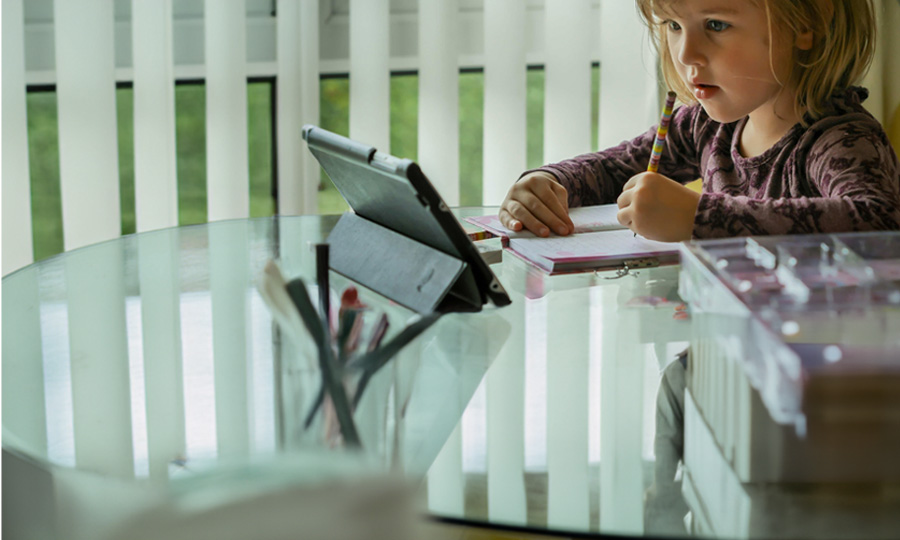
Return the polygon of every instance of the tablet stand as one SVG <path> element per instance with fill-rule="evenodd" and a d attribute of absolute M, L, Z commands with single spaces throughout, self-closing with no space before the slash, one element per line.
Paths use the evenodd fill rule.
<path fill-rule="evenodd" d="M 351 212 L 346 212 L 327 238 L 331 248 L 330 266 L 333 270 L 386 297 L 419 313 L 480 310 L 483 300 L 468 266 L 464 261 L 412 239 Z"/>

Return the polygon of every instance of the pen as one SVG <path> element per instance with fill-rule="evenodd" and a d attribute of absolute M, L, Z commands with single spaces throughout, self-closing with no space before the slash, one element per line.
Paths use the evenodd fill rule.
<path fill-rule="evenodd" d="M 664 147 L 669 125 L 671 118 L 676 97 L 675 91 L 668 91 L 662 115 L 658 127 L 655 141 L 653 146 L 650 160 L 647 169 L 648 172 L 657 172 L 662 151 Z M 636 233 L 633 235 L 636 237 Z"/>
<path fill-rule="evenodd" d="M 375 334 L 370 342 L 369 351 L 359 358 L 356 361 L 363 371 L 357 386 L 356 393 L 353 399 L 353 406 L 357 407 L 370 378 L 406 345 L 436 322 L 442 314 L 438 312 L 432 312 L 404 328 L 401 332 L 382 347 L 378 346 L 383 337 L 388 325 L 386 317 L 379 323 Z"/>
<path fill-rule="evenodd" d="M 371 352 L 378 348 L 385 334 L 389 324 L 386 314 L 382 313 L 379 318 L 374 328 L 367 348 L 367 352 Z"/>
<path fill-rule="evenodd" d="M 327 339 L 330 344 L 331 336 L 330 296 L 329 277 L 329 246 L 326 242 L 315 245 L 316 253 L 316 260 L 317 280 L 319 299 L 320 314 Z"/>
<path fill-rule="evenodd" d="M 353 420 L 348 398 L 341 380 L 332 360 L 330 341 L 330 334 L 323 325 L 323 318 L 317 317 L 316 313 L 302 280 L 297 278 L 287 284 L 287 292 L 298 311 L 304 324 L 316 342 L 319 353 L 319 363 L 323 378 L 323 383 L 321 393 L 323 398 L 326 391 L 331 395 L 342 434 L 346 443 L 351 447 L 360 447 L 360 439 Z M 307 425 L 311 422 L 311 418 L 307 418 Z"/>
<path fill-rule="evenodd" d="M 358 343 L 363 324 L 363 312 L 366 307 L 359 299 L 357 288 L 351 284 L 342 292 L 338 314 L 338 329 L 336 337 L 340 363 L 345 364 L 349 354 L 353 353 Z"/>

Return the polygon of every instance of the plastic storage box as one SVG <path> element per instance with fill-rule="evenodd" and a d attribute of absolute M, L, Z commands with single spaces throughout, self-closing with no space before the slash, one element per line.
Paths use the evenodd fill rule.
<path fill-rule="evenodd" d="M 741 481 L 879 481 L 900 479 L 900 388 L 900 232 L 727 239 L 695 242 L 682 245 L 679 293 L 692 309 L 691 357 L 687 384 L 700 415 Z"/>

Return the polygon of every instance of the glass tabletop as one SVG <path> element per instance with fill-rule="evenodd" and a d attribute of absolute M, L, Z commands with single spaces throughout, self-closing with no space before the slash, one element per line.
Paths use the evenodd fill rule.
<path fill-rule="evenodd" d="M 723 420 L 694 402 L 707 403 L 706 388 L 726 385 L 752 404 L 753 396 L 733 371 L 694 373 L 686 354 L 694 327 L 678 296 L 679 266 L 642 269 L 623 276 L 611 271 L 550 276 L 507 254 L 491 267 L 513 300 L 508 307 L 444 316 L 374 377 L 354 413 L 367 464 L 376 470 L 399 471 L 420 486 L 421 508 L 434 519 L 547 533 L 670 537 L 700 535 L 722 537 L 895 536 L 900 529 L 900 489 L 880 481 L 833 484 L 787 484 L 759 479 L 741 468 L 737 455 L 723 449 L 712 426 L 723 424 L 751 434 L 765 459 L 778 461 L 786 433 L 752 430 L 764 420 L 757 415 Z M 3 278 L 3 449 L 53 471 L 77 471 L 140 487 L 163 484 L 192 471 L 251 462 L 316 447 L 342 453 L 327 411 L 306 425 L 320 386 L 309 343 L 286 334 L 275 324 L 255 285 L 266 262 L 276 260 L 286 277 L 303 277 L 315 298 L 314 245 L 324 240 L 339 216 L 304 216 L 229 221 L 143 233 L 76 250 L 30 266 Z M 385 313 L 393 337 L 418 316 L 362 288 L 359 297 L 374 313 Z M 332 272 L 332 304 L 351 283 Z M 459 218 L 496 212 L 491 208 L 456 209 Z"/>
<path fill-rule="evenodd" d="M 266 262 L 276 260 L 285 276 L 304 279 L 312 297 L 316 297 L 314 245 L 323 242 L 338 216 L 308 216 L 292 218 L 238 220 L 149 232 L 74 250 L 23 269 L 3 279 L 3 445 L 49 463 L 121 478 L 166 477 L 174 467 L 209 461 L 227 461 L 328 442 L 319 429 L 303 429 L 299 410 L 313 402 L 321 374 L 306 361 L 313 350 L 275 324 L 257 289 Z M 507 323 L 492 309 L 468 317 L 449 315 L 391 360 L 396 367 L 373 381 L 357 412 L 366 449 L 388 465 L 422 476 L 456 421 L 508 332 Z M 402 419 L 408 424 L 424 424 L 402 440 L 407 448 L 392 448 L 383 426 L 389 411 L 368 414 L 388 402 L 387 392 L 404 392 L 391 398 L 409 407 Z M 359 299 L 389 322 L 385 342 L 418 316 L 364 289 Z M 331 272 L 333 306 L 351 282 Z M 445 407 L 418 406 L 422 394 L 443 399 Z M 465 355 L 459 351 L 460 343 L 448 337 L 465 333 Z M 420 363 L 422 356 L 435 357 L 435 361 Z M 491 334 L 478 334 L 474 329 L 491 329 Z"/>

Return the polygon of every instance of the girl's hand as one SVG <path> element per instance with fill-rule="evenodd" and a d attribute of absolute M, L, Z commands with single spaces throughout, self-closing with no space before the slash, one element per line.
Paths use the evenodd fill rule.
<path fill-rule="evenodd" d="M 620 223 L 646 238 L 653 240 L 670 242 L 690 240 L 692 236 L 693 224 L 700 198 L 700 194 L 658 173 L 645 172 L 632 177 L 625 185 L 617 201 L 619 209 L 617 218 Z"/>
<path fill-rule="evenodd" d="M 574 232 L 574 225 L 568 215 L 567 191 L 552 175 L 542 172 L 534 172 L 523 177 L 511 187 L 500 208 L 498 215 L 502 224 L 511 230 L 516 231 L 526 229 L 542 237 L 548 237 L 551 230 L 560 235 L 566 235 Z"/>

